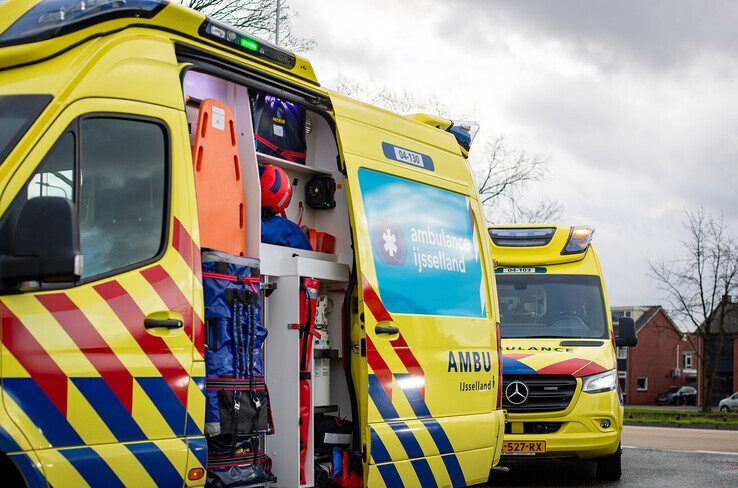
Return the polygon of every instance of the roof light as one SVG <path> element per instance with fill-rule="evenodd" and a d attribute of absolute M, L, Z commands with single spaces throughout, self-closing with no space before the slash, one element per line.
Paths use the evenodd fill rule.
<path fill-rule="evenodd" d="M 585 252 L 591 241 L 594 231 L 591 227 L 583 226 L 577 226 L 571 228 L 570 236 L 565 247 L 561 252 L 562 255 L 569 254 L 575 254 Z"/>
<path fill-rule="evenodd" d="M 545 246 L 550 242 L 555 233 L 556 228 L 545 228 L 490 228 L 489 233 L 494 244 L 501 247 L 530 247 Z"/>
<path fill-rule="evenodd" d="M 244 33 L 229 25 L 207 18 L 200 27 L 199 32 L 201 36 L 211 39 L 235 49 L 246 52 L 287 68 L 290 69 L 294 68 L 296 64 L 296 56 L 292 53 L 282 49 L 268 42 Z"/>
<path fill-rule="evenodd" d="M 474 139 L 479 130 L 479 126 L 476 122 L 470 121 L 452 121 L 450 127 L 446 130 L 454 135 L 462 150 L 462 154 L 467 157 Z"/>
<path fill-rule="evenodd" d="M 164 0 L 42 0 L 17 20 L 0 35 L 0 46 L 14 45 L 45 40 L 70 33 L 96 23 L 108 20 L 127 17 L 138 18 L 150 18 L 157 14 L 168 2 Z"/>

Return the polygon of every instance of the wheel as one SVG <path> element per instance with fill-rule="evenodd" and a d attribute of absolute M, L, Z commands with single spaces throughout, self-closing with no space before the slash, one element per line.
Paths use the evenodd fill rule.
<path fill-rule="evenodd" d="M 684 398 L 682 397 L 678 397 L 675 403 L 678 406 L 682 406 L 686 404 L 686 402 Z"/>
<path fill-rule="evenodd" d="M 620 479 L 622 474 L 621 467 L 621 457 L 622 451 L 619 445 L 617 451 L 612 455 L 602 458 L 596 460 L 596 476 L 599 480 L 616 481 Z"/>
<path fill-rule="evenodd" d="M 723 405 L 720 409 L 721 412 L 730 412 L 730 408 L 726 405 Z"/>

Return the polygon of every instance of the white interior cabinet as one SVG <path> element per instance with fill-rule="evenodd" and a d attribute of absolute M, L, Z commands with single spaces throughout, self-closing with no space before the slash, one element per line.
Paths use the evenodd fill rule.
<path fill-rule="evenodd" d="M 314 482 L 313 432 L 314 420 L 312 413 L 308 451 L 305 462 L 306 484 L 299 484 L 299 367 L 300 333 L 291 326 L 299 323 L 299 299 L 301 277 L 320 279 L 320 294 L 327 295 L 333 303 L 333 311 L 328 317 L 328 331 L 335 351 L 331 360 L 330 394 L 332 406 L 326 410 L 339 410 L 342 416 L 351 417 L 350 402 L 344 371 L 341 364 L 341 344 L 342 336 L 341 309 L 353 259 L 344 180 L 337 166 L 338 152 L 334 133 L 322 114 L 307 110 L 306 165 L 299 164 L 256 152 L 255 148 L 248 88 L 230 81 L 195 71 L 189 71 L 184 78 L 187 117 L 191 135 L 195 134 L 199 110 L 198 101 L 214 98 L 228 103 L 233 111 L 236 123 L 247 215 L 247 256 L 259 259 L 264 281 L 276 284 L 276 289 L 264 302 L 262 317 L 269 333 L 264 348 L 266 381 L 268 386 L 276 433 L 266 436 L 265 452 L 272 458 L 272 471 L 277 477 L 276 486 L 285 487 L 313 486 Z M 294 183 L 292 200 L 285 213 L 290 220 L 297 222 L 300 214 L 299 202 L 304 202 L 306 184 L 313 175 L 332 176 L 336 183 L 336 208 L 328 210 L 314 210 L 303 204 L 302 224 L 334 235 L 336 239 L 335 253 L 329 254 L 282 247 L 261 242 L 261 199 L 258 164 L 272 164 L 283 168 Z"/>

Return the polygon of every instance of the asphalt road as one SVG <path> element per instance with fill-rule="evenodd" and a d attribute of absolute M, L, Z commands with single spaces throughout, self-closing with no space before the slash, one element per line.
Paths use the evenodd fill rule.
<path fill-rule="evenodd" d="M 733 488 L 738 487 L 738 432 L 690 429 L 666 429 L 651 427 L 626 427 L 623 438 L 623 476 L 619 482 L 598 482 L 594 476 L 594 464 L 571 461 L 537 460 L 532 462 L 518 461 L 503 461 L 500 465 L 509 467 L 509 473 L 493 472 L 491 486 L 567 488 L 586 487 L 632 487 L 657 488 L 664 487 Z M 656 444 L 659 448 L 646 447 Z M 729 452 L 714 452 L 722 449 Z"/>
<path fill-rule="evenodd" d="M 645 448 L 678 450 L 731 452 L 738 453 L 738 431 L 726 430 L 714 430 L 679 428 L 625 426 L 622 438 L 622 445 Z"/>

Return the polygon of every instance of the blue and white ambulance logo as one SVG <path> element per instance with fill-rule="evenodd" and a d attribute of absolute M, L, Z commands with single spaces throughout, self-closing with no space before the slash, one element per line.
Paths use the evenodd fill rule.
<path fill-rule="evenodd" d="M 367 169 L 362 167 L 358 173 L 371 249 L 378 285 L 378 292 L 385 307 L 392 313 L 449 316 L 481 317 L 485 315 L 485 290 L 477 238 L 469 210 L 469 201 L 466 196 L 436 187 Z"/>
<path fill-rule="evenodd" d="M 407 257 L 407 248 L 405 236 L 400 226 L 394 222 L 384 221 L 379 221 L 374 224 L 371 231 L 372 239 L 372 245 L 375 255 L 379 257 L 381 261 L 389 265 L 396 266 L 401 266 L 405 264 Z"/>

